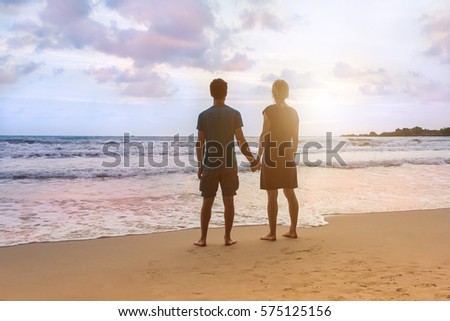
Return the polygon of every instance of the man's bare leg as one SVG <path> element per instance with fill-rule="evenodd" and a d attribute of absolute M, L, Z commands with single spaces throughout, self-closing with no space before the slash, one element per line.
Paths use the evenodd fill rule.
<path fill-rule="evenodd" d="M 284 189 L 284 194 L 288 201 L 290 218 L 291 219 L 291 223 L 289 231 L 282 236 L 292 238 L 297 238 L 297 234 L 296 230 L 297 226 L 298 214 L 299 208 L 297 199 L 295 194 L 294 189 Z"/>
<path fill-rule="evenodd" d="M 208 198 L 204 197 L 202 206 L 201 211 L 201 238 L 196 242 L 194 242 L 194 245 L 205 247 L 206 243 L 208 228 L 211 216 L 211 211 L 214 200 L 215 197 L 210 197 Z"/>
<path fill-rule="evenodd" d="M 234 218 L 234 196 L 223 196 L 224 211 L 225 229 L 225 235 L 224 237 L 225 245 L 229 246 L 235 244 L 236 242 L 235 240 L 231 239 L 231 230 L 233 226 Z"/>
<path fill-rule="evenodd" d="M 268 219 L 269 223 L 269 228 L 270 230 L 268 234 L 260 238 L 261 240 L 276 241 L 276 228 L 278 209 L 277 197 L 278 195 L 278 190 L 267 190 L 268 201 L 267 206 Z"/>

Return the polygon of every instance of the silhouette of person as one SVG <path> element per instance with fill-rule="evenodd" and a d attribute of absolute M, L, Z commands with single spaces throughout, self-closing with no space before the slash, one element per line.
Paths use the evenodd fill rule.
<path fill-rule="evenodd" d="M 285 237 L 297 238 L 298 202 L 295 194 L 294 189 L 298 187 L 295 154 L 297 150 L 298 144 L 299 118 L 296 110 L 285 103 L 285 99 L 289 97 L 289 87 L 286 81 L 282 80 L 276 80 L 273 84 L 272 89 L 272 93 L 275 104 L 266 107 L 263 112 L 264 118 L 263 125 L 258 152 L 258 160 L 262 155 L 260 182 L 260 188 L 267 191 L 268 200 L 267 205 L 267 209 L 269 225 L 269 233 L 261 238 L 263 240 L 275 241 L 278 210 L 278 205 L 277 201 L 278 193 L 278 189 L 283 189 L 284 194 L 288 201 L 291 224 L 288 232 L 282 235 Z"/>
<path fill-rule="evenodd" d="M 234 219 L 234 197 L 239 186 L 236 156 L 234 150 L 234 138 L 236 138 L 241 151 L 250 163 L 252 171 L 256 170 L 258 164 L 250 150 L 242 130 L 243 124 L 240 112 L 225 104 L 228 88 L 228 84 L 221 78 L 212 80 L 210 87 L 210 93 L 213 98 L 213 106 L 200 113 L 197 124 L 198 136 L 196 150 L 198 162 L 198 177 L 200 181 L 200 189 L 203 200 L 201 211 L 201 238 L 193 244 L 200 246 L 206 246 L 207 234 L 213 203 L 220 183 L 224 208 L 225 232 L 224 240 L 226 245 L 231 245 L 237 242 L 230 237 Z"/>

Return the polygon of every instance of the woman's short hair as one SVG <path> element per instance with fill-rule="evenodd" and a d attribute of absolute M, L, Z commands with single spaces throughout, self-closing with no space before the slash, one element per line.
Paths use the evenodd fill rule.
<path fill-rule="evenodd" d="M 213 80 L 210 85 L 210 93 L 213 98 L 220 100 L 224 99 L 227 95 L 227 82 L 220 78 Z"/>
<path fill-rule="evenodd" d="M 272 94 L 275 99 L 285 99 L 289 97 L 289 87 L 286 81 L 285 80 L 277 79 L 279 80 L 275 80 L 272 87 Z"/>

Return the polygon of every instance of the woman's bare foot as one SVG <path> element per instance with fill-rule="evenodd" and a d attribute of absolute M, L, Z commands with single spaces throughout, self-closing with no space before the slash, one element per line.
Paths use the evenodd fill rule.
<path fill-rule="evenodd" d="M 296 232 L 294 231 L 290 231 L 282 235 L 283 237 L 292 238 L 296 238 L 298 237 Z"/>
<path fill-rule="evenodd" d="M 276 236 L 273 235 L 269 233 L 270 234 L 268 234 L 259 238 L 262 240 L 273 241 L 276 241 Z"/>
<path fill-rule="evenodd" d="M 200 239 L 199 241 L 192 243 L 197 246 L 204 247 L 206 246 L 206 240 L 204 240 Z"/>
<path fill-rule="evenodd" d="M 225 239 L 225 246 L 229 246 L 234 244 L 238 242 L 237 241 L 232 239 Z"/>

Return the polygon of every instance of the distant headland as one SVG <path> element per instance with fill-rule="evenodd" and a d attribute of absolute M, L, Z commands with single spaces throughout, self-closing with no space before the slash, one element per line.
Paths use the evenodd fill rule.
<path fill-rule="evenodd" d="M 347 137 L 382 137 L 415 136 L 450 136 L 450 127 L 442 128 L 438 130 L 425 129 L 417 126 L 413 128 L 401 128 L 403 129 L 398 128 L 392 132 L 383 132 L 379 134 L 373 131 L 368 134 L 345 134 L 340 136 Z"/>

